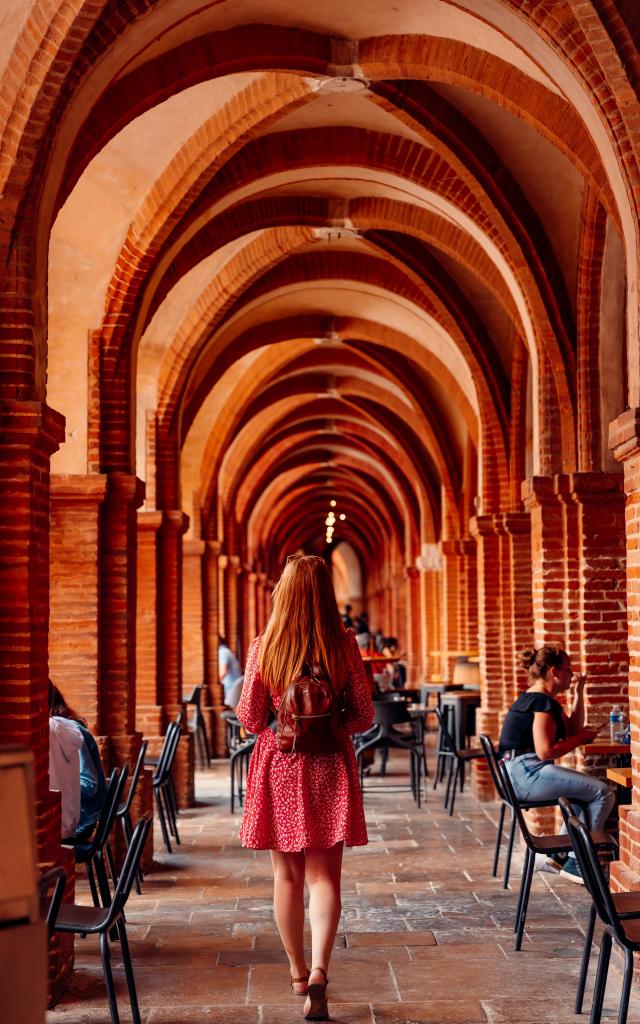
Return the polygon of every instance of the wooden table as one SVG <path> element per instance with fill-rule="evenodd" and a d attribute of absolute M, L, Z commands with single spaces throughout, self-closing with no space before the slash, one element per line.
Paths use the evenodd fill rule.
<path fill-rule="evenodd" d="M 621 758 L 630 756 L 630 745 L 608 740 L 595 740 L 595 741 L 583 744 L 582 747 L 585 756 L 593 756 L 614 757 Z"/>
<path fill-rule="evenodd" d="M 607 778 L 626 789 L 631 789 L 633 784 L 632 779 L 632 767 L 617 767 L 615 768 L 608 768 L 606 772 Z"/>
<path fill-rule="evenodd" d="M 454 691 L 443 694 L 441 698 L 441 706 L 446 717 L 446 708 L 452 708 L 453 723 L 450 722 L 450 730 L 458 751 L 467 745 L 467 738 L 475 734 L 475 713 L 481 702 L 481 694 L 477 691 Z"/>

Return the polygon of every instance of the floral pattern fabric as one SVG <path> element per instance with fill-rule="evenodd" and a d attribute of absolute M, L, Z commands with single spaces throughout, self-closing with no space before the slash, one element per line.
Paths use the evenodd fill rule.
<path fill-rule="evenodd" d="M 328 848 L 341 841 L 350 846 L 366 845 L 368 840 L 356 760 L 352 744 L 347 741 L 344 751 L 329 755 L 298 753 L 287 754 L 279 752 L 274 731 L 267 725 L 270 712 L 277 710 L 282 696 L 270 694 L 261 679 L 258 664 L 260 637 L 254 640 L 249 649 L 242 695 L 236 711 L 238 718 L 251 733 L 258 734 L 249 769 L 240 837 L 243 846 L 255 849 L 274 849 L 285 852 L 296 852 L 308 848 Z M 361 657 L 353 631 L 346 630 L 347 677 L 344 683 L 345 725 L 348 735 L 366 731 L 373 721 L 373 707 Z"/>

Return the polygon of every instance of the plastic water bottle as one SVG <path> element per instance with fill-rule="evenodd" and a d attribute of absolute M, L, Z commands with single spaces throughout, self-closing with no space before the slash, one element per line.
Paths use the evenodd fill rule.
<path fill-rule="evenodd" d="M 625 716 L 621 706 L 616 704 L 613 707 L 610 713 L 610 737 L 612 742 L 615 742 L 617 738 L 617 734 L 623 731 L 624 727 Z"/>

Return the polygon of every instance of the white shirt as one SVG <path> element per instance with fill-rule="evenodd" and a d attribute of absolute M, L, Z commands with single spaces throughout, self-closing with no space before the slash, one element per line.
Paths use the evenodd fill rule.
<path fill-rule="evenodd" d="M 73 836 L 80 819 L 80 765 L 79 752 L 83 742 L 83 735 L 71 720 L 53 715 L 49 720 L 49 772 L 50 790 L 59 791 L 61 795 L 61 809 L 62 813 L 61 834 L 63 839 Z"/>

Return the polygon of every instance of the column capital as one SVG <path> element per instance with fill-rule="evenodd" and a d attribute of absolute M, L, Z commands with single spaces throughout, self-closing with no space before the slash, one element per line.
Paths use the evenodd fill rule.
<path fill-rule="evenodd" d="M 42 401 L 3 399 L 0 403 L 0 435 L 5 446 L 18 445 L 35 445 L 48 455 L 52 455 L 65 439 L 65 417 Z"/>
<path fill-rule="evenodd" d="M 419 570 L 414 566 L 409 565 L 405 567 L 405 572 L 406 578 L 411 580 L 415 580 L 419 578 L 420 574 Z"/>
<path fill-rule="evenodd" d="M 624 494 L 624 476 L 622 471 L 616 473 L 606 472 L 583 472 L 571 474 L 569 478 L 571 495 L 575 500 L 582 502 L 589 499 L 600 502 L 605 500 L 609 497 L 618 498 Z"/>
<path fill-rule="evenodd" d="M 106 476 L 107 481 L 106 502 L 120 502 L 124 504 L 129 504 L 134 508 L 138 508 L 143 504 L 145 493 L 145 483 L 134 475 L 117 472 L 109 472 Z"/>
<path fill-rule="evenodd" d="M 529 534 L 531 530 L 531 518 L 529 512 L 507 512 L 502 515 L 503 526 L 506 532 L 510 535 L 514 535 Z"/>
<path fill-rule="evenodd" d="M 609 433 L 608 437 L 609 447 L 617 461 L 624 462 L 640 454 L 640 408 L 635 407 L 627 410 L 609 424 Z"/>
<path fill-rule="evenodd" d="M 220 554 L 222 546 L 221 542 L 219 540 L 215 540 L 205 539 L 205 547 L 207 555 L 214 557 L 218 557 Z"/>
<path fill-rule="evenodd" d="M 493 514 L 488 514 L 472 517 L 469 521 L 469 529 L 472 537 L 477 538 L 480 536 L 487 536 L 496 535 L 497 532 Z"/>
<path fill-rule="evenodd" d="M 440 548 L 443 555 L 446 556 L 456 555 L 459 553 L 458 546 L 458 541 L 454 539 L 445 539 L 440 542 Z"/>
<path fill-rule="evenodd" d="M 255 584 L 258 578 L 258 576 L 256 572 L 249 568 L 245 568 L 246 578 L 249 583 Z"/>
<path fill-rule="evenodd" d="M 521 488 L 521 497 L 526 510 L 529 511 L 534 508 L 557 502 L 556 479 L 554 476 L 534 476 L 522 481 Z"/>
<path fill-rule="evenodd" d="M 137 513 L 137 525 L 138 531 L 147 532 L 157 532 L 161 525 L 162 521 L 162 513 L 155 510 L 139 510 Z"/>
<path fill-rule="evenodd" d="M 218 567 L 223 570 L 227 569 L 228 561 L 228 556 L 225 554 L 218 554 Z"/>
<path fill-rule="evenodd" d="M 234 570 L 238 573 L 242 571 L 242 568 L 240 556 L 235 554 L 233 555 L 227 555 L 227 565 L 230 569 Z"/>
<path fill-rule="evenodd" d="M 183 539 L 183 554 L 186 556 L 201 556 L 205 553 L 206 545 L 204 541 L 200 539 Z"/>
<path fill-rule="evenodd" d="M 70 474 L 58 475 L 52 474 L 50 478 L 50 487 L 52 504 L 58 503 L 66 505 L 98 505 L 103 501 L 106 493 L 107 481 L 106 475 L 100 474 Z"/>
<path fill-rule="evenodd" d="M 180 510 L 169 510 L 163 509 L 162 516 L 161 528 L 164 533 L 180 535 L 184 534 L 188 528 L 189 522 L 189 516 Z"/>

